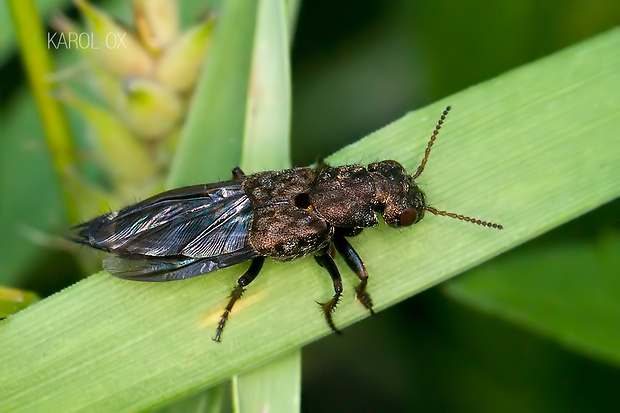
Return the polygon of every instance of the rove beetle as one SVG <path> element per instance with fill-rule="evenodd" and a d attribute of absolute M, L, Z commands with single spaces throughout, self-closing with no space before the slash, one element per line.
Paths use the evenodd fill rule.
<path fill-rule="evenodd" d="M 212 272 L 218 269 L 252 260 L 250 267 L 238 280 L 216 330 L 214 340 L 219 341 L 234 304 L 259 273 L 266 257 L 281 261 L 289 261 L 312 253 L 319 265 L 327 270 L 332 279 L 335 293 L 329 301 L 321 304 L 327 323 L 334 332 L 339 333 L 331 317 L 344 289 L 334 258 L 333 245 L 360 280 L 355 296 L 373 315 L 372 301 L 366 290 L 368 275 L 361 258 L 346 239 L 359 234 L 364 228 L 378 225 L 377 212 L 387 224 L 395 228 L 409 226 L 420 221 L 426 212 L 458 219 L 482 226 L 503 229 L 500 225 L 436 209 L 426 204 L 424 195 L 414 181 L 423 171 L 435 140 L 449 110 L 449 105 L 440 117 L 427 146 L 423 160 L 413 175 L 409 175 L 402 165 L 392 159 L 374 163 L 367 166 L 355 165 L 333 167 L 320 162 L 317 168 L 304 167 L 245 175 L 238 167 L 232 170 L 232 180 L 210 184 L 190 186 L 167 191 L 117 211 L 104 214 L 73 228 L 73 241 L 114 254 L 103 261 L 104 268 L 112 275 L 129 280 L 161 282 L 184 279 Z"/>

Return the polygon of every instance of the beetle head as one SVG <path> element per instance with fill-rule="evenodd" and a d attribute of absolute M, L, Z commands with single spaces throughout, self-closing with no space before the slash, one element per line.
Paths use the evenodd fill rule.
<path fill-rule="evenodd" d="M 370 164 L 367 169 L 372 175 L 376 190 L 375 209 L 382 214 L 384 221 L 389 225 L 393 227 L 409 226 L 421 220 L 424 214 L 425 208 L 425 199 L 424 195 L 402 165 L 395 161 L 391 160 L 387 160 L 376 163 Z"/>
<path fill-rule="evenodd" d="M 424 194 L 415 183 L 415 179 L 422 173 L 428 160 L 433 145 L 444 121 L 451 108 L 449 105 L 443 112 L 437 124 L 427 145 L 424 158 L 414 174 L 410 176 L 402 165 L 395 161 L 388 160 L 370 164 L 367 169 L 371 173 L 376 189 L 375 210 L 381 213 L 385 222 L 392 227 L 398 227 L 409 226 L 420 221 L 423 217 L 425 211 L 438 215 L 442 215 L 480 225 L 499 229 L 503 229 L 502 225 L 497 224 L 449 212 L 438 210 L 426 204 Z"/>

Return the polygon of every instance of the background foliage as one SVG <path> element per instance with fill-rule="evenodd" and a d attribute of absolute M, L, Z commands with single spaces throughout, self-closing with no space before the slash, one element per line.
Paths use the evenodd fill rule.
<path fill-rule="evenodd" d="M 484 266 L 381 313 L 377 318 L 349 327 L 343 337 L 328 337 L 303 349 L 303 404 L 309 410 L 447 409 L 457 411 L 481 411 L 509 405 L 516 410 L 555 411 L 601 409 L 615 403 L 613 390 L 620 384 L 617 359 L 609 349 L 617 348 L 617 332 L 610 326 L 617 317 L 618 288 L 614 276 L 618 274 L 618 203 L 600 208 L 517 249 Z M 363 1 L 339 4 L 315 0 L 303 3 L 293 49 L 293 163 L 308 164 L 398 118 L 409 111 L 617 25 L 620 10 L 614 2 L 467 2 Z M 34 108 L 29 100 L 11 39 L 6 13 L 1 13 L 0 54 L 2 61 L 0 124 L 3 136 L 0 151 L 0 224 L 5 229 L 0 236 L 0 283 L 34 290 L 45 297 L 80 278 L 71 256 L 51 249 L 29 229 L 54 229 L 62 226 L 61 201 Z M 599 314 L 606 324 L 579 317 L 583 314 Z M 117 9 L 123 17 L 123 6 L 113 2 L 101 2 Z"/>

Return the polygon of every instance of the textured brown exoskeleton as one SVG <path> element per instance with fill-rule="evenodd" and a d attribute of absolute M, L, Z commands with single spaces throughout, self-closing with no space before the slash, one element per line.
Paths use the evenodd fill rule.
<path fill-rule="evenodd" d="M 328 324 L 334 332 L 338 332 L 332 320 L 332 314 L 343 292 L 341 277 L 333 259 L 332 244 L 361 281 L 356 289 L 356 297 L 373 315 L 372 302 L 366 290 L 368 275 L 360 257 L 346 239 L 378 224 L 377 212 L 391 228 L 409 226 L 421 220 L 426 211 L 499 229 L 503 226 L 439 210 L 426 205 L 424 195 L 414 181 L 422 173 L 439 130 L 450 108 L 443 112 L 428 144 L 424 158 L 414 175 L 410 175 L 397 161 L 387 160 L 364 166 L 356 165 L 333 167 L 321 163 L 317 168 L 296 168 L 287 170 L 263 172 L 246 176 L 239 168 L 233 169 L 233 180 L 213 184 L 199 185 L 170 190 L 118 211 L 105 214 L 74 228 L 73 240 L 115 254 L 104 261 L 104 267 L 112 274 L 121 278 L 143 281 L 168 281 L 189 278 L 252 259 L 252 263 L 244 275 L 240 277 L 222 316 L 214 340 L 219 341 L 226 322 L 235 303 L 258 274 L 266 257 L 281 261 L 293 260 L 312 253 L 316 260 L 332 277 L 335 295 L 322 306 Z"/>

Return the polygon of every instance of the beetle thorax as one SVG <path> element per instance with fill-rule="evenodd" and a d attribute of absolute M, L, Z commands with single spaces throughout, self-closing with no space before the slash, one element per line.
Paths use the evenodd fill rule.
<path fill-rule="evenodd" d="M 332 226 L 345 228 L 366 227 L 376 226 L 378 222 L 374 208 L 375 189 L 372 178 L 365 167 L 358 165 L 328 167 L 322 170 L 313 185 L 310 194 L 312 204 L 318 214 L 328 221 Z"/>

